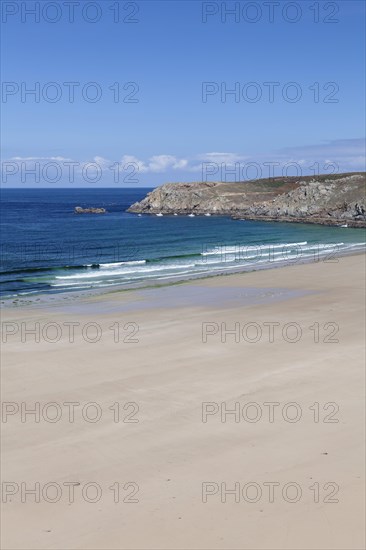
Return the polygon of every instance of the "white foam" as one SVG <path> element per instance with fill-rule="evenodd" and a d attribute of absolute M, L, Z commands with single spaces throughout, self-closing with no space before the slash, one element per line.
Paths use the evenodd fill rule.
<path fill-rule="evenodd" d="M 75 280 L 92 279 L 100 279 L 111 276 L 116 277 L 116 276 L 125 275 L 136 273 L 142 274 L 151 272 L 174 269 L 193 267 L 197 264 L 193 263 L 189 264 L 168 264 L 163 266 L 149 267 L 138 269 L 132 267 L 132 265 L 130 269 L 127 268 L 122 270 L 95 270 L 89 273 L 76 274 L 74 275 L 56 276 L 55 279 L 60 280 L 70 280 L 77 279 Z"/>
<path fill-rule="evenodd" d="M 241 249 L 270 249 L 268 248 L 275 249 L 287 247 L 303 246 L 307 244 L 307 240 L 303 242 L 295 243 L 272 244 L 271 243 L 265 244 L 256 244 L 240 245 L 232 246 L 220 245 L 210 250 L 201 253 L 201 255 L 216 255 L 226 253 L 234 253 Z"/>
<path fill-rule="evenodd" d="M 330 261 L 338 251 L 365 247 L 365 243 L 309 243 L 305 241 L 300 243 L 267 244 L 244 247 L 222 247 L 201 254 L 201 258 L 191 262 L 184 261 L 184 259 L 172 259 L 164 262 L 148 263 L 144 260 L 100 264 L 100 268 L 66 275 L 59 275 L 52 279 L 50 283 L 53 287 L 71 287 L 75 289 L 97 287 L 121 285 L 154 278 L 161 279 L 178 278 L 188 274 L 197 275 L 208 274 L 243 268 L 254 269 L 258 265 L 286 263 L 294 263 L 298 261 L 329 256 Z M 208 256 L 205 261 L 202 256 Z"/>
<path fill-rule="evenodd" d="M 101 268 L 108 267 L 116 267 L 124 265 L 138 265 L 145 264 L 146 262 L 146 260 L 136 260 L 134 261 L 117 262 L 111 263 L 105 263 L 99 264 Z"/>

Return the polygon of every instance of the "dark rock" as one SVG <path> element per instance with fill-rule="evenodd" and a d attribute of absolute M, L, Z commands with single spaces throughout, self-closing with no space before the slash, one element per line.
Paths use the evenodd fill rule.
<path fill-rule="evenodd" d="M 74 208 L 74 213 L 79 214 L 103 214 L 107 212 L 106 209 L 102 208 L 95 208 L 91 207 L 87 208 L 83 208 L 79 206 L 78 206 Z"/>

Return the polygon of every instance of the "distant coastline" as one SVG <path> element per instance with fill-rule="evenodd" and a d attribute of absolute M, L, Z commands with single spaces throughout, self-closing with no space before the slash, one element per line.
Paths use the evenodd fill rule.
<path fill-rule="evenodd" d="M 366 228 L 366 209 L 365 192 L 366 176 L 365 172 L 310 176 L 300 178 L 292 177 L 279 177 L 237 183 L 227 182 L 167 183 L 148 193 L 144 199 L 131 205 L 127 212 L 142 214 L 163 215 L 228 215 L 235 219 L 306 223 L 329 225 L 337 225 L 358 228 Z"/>

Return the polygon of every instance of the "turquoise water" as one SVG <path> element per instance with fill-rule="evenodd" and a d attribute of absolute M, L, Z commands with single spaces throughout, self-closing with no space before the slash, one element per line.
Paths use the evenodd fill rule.
<path fill-rule="evenodd" d="M 151 283 L 177 281 L 189 277 L 241 270 L 251 270 L 289 263 L 323 260 L 332 261 L 340 254 L 365 249 L 365 230 L 315 225 L 232 220 L 227 217 L 154 216 L 129 214 L 125 211 L 129 205 L 145 196 L 149 189 L 79 189 L 65 190 L 15 189 L 1 191 L 1 291 L 3 297 L 115 287 L 145 286 Z M 74 215 L 74 206 L 104 206 L 109 213 L 103 215 Z"/>

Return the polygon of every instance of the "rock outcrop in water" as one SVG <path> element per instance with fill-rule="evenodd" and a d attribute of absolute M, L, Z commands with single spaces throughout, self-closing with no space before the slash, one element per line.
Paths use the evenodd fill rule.
<path fill-rule="evenodd" d="M 235 183 L 211 182 L 181 183 L 167 183 L 153 190 L 143 200 L 132 205 L 127 212 L 150 214 L 164 214 L 229 215 L 236 219 L 240 219 L 316 223 L 331 225 L 347 225 L 351 227 L 366 227 L 365 173 L 349 173 L 345 174 L 299 177 L 275 177 L 275 178 Z"/>
<path fill-rule="evenodd" d="M 106 209 L 102 208 L 97 208 L 91 207 L 87 208 L 83 208 L 79 206 L 77 206 L 76 208 L 75 206 L 74 212 L 77 214 L 103 214 L 107 212 Z"/>

